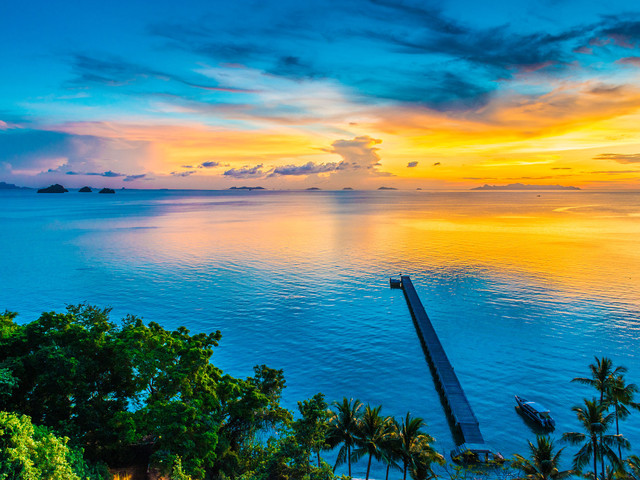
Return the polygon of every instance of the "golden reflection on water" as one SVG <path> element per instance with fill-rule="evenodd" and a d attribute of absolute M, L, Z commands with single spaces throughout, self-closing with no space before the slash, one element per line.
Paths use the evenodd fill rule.
<path fill-rule="evenodd" d="M 153 225 L 162 230 L 150 229 L 137 242 L 146 247 L 158 241 L 157 250 L 193 265 L 230 259 L 236 262 L 253 262 L 267 268 L 295 271 L 301 265 L 322 270 L 333 268 L 356 274 L 361 265 L 376 265 L 381 272 L 394 271 L 416 272 L 433 268 L 451 268 L 520 283 L 525 279 L 533 285 L 555 291 L 566 297 L 592 295 L 638 304 L 640 296 L 640 203 L 640 195 L 557 193 L 540 197 L 528 192 L 514 195 L 477 193 L 429 195 L 412 192 L 369 192 L 366 197 L 328 192 L 277 196 L 261 195 L 227 205 L 223 201 L 189 205 L 152 218 Z"/>

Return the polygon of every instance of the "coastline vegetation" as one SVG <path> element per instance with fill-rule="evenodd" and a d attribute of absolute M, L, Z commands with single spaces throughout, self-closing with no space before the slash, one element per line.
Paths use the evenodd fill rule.
<path fill-rule="evenodd" d="M 68 306 L 64 313 L 45 312 L 35 321 L 19 325 L 13 312 L 0 313 L 0 480 L 99 480 L 113 478 L 108 470 L 144 463 L 172 480 L 327 480 L 352 478 L 352 461 L 365 460 L 367 480 L 374 460 L 385 466 L 386 478 L 423 480 L 441 477 L 451 480 L 497 476 L 533 480 L 560 480 L 574 475 L 597 480 L 640 480 L 640 458 L 635 455 L 624 456 L 631 448 L 621 432 L 620 423 L 640 407 L 633 399 L 639 388 L 625 380 L 626 369 L 604 357 L 589 366 L 591 375 L 572 380 L 593 387 L 597 396 L 574 407 L 577 431 L 562 434 L 562 449 L 548 436 L 539 436 L 529 444 L 528 456 L 516 455 L 508 462 L 488 468 L 448 464 L 435 447 L 424 420 L 408 414 L 400 419 L 382 415 L 382 408 L 346 398 L 329 405 L 321 392 L 298 403 L 297 413 L 284 409 L 279 402 L 286 384 L 283 372 L 261 365 L 254 367 L 253 376 L 243 379 L 232 377 L 210 363 L 221 332 L 191 334 L 184 326 L 170 332 L 154 322 L 147 323 L 132 315 L 117 323 L 109 318 L 110 310 L 82 304 Z M 578 447 L 569 470 L 561 470 L 560 456 L 568 445 Z M 335 469 L 346 465 L 347 476 L 336 476 Z M 329 464 L 323 453 L 329 450 L 336 461 Z"/>

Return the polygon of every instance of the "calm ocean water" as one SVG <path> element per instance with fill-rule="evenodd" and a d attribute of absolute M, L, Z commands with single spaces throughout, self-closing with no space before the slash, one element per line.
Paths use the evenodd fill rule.
<path fill-rule="evenodd" d="M 265 192 L 122 191 L 112 195 L 84 194 L 38 195 L 33 191 L 0 191 L 0 308 L 19 312 L 23 322 L 37 318 L 43 310 L 63 310 L 66 303 L 87 302 L 112 308 L 116 319 L 129 312 L 171 328 L 185 325 L 193 331 L 221 330 L 224 336 L 213 361 L 231 375 L 249 376 L 253 365 L 262 363 L 284 369 L 288 385 L 284 401 L 289 408 L 321 390 L 330 402 L 346 396 L 381 405 L 386 414 L 400 416 L 409 411 L 426 419 L 439 450 L 448 452 L 454 444 L 403 295 L 387 286 L 389 275 L 410 274 L 478 418 L 485 440 L 506 455 L 523 451 L 534 434 L 514 409 L 514 393 L 535 399 L 549 407 L 557 422 L 556 436 L 579 427 L 570 408 L 593 392 L 569 381 L 576 376 L 585 376 L 594 355 L 604 355 L 629 368 L 628 379 L 640 385 L 640 194 L 573 192 L 468 192 L 446 193 L 387 191 L 361 192 Z M 640 414 L 636 414 L 620 426 L 640 454 Z M 374 476 L 384 478 L 383 466 L 375 466 Z"/>

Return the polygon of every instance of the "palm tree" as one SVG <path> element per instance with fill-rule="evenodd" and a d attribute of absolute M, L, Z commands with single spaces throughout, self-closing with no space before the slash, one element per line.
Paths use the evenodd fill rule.
<path fill-rule="evenodd" d="M 421 417 L 411 418 L 409 411 L 398 427 L 399 443 L 399 451 L 401 459 L 403 463 L 403 480 L 406 480 L 407 471 L 423 470 L 425 465 L 428 467 L 432 461 L 436 461 L 440 463 L 444 461 L 443 457 L 436 452 L 430 445 L 435 440 L 431 437 L 420 430 L 427 425 Z"/>
<path fill-rule="evenodd" d="M 386 471 L 385 480 L 388 480 L 390 468 L 400 468 L 397 462 L 401 459 L 401 445 L 399 433 L 399 429 L 400 427 L 397 421 L 391 417 L 387 417 L 386 425 L 387 431 L 381 446 L 382 459 L 386 464 Z"/>
<path fill-rule="evenodd" d="M 601 360 L 594 356 L 595 364 L 588 365 L 592 374 L 591 378 L 581 377 L 575 377 L 572 381 L 592 386 L 593 387 L 600 392 L 600 404 L 602 404 L 604 400 L 604 395 L 613 377 L 626 373 L 626 367 L 620 366 L 613 368 L 613 362 L 608 358 L 603 356 Z"/>
<path fill-rule="evenodd" d="M 604 462 L 605 458 L 618 470 L 621 466 L 622 462 L 611 447 L 620 445 L 625 448 L 629 448 L 629 442 L 620 435 L 604 435 L 613 421 L 613 414 L 606 414 L 606 405 L 600 404 L 595 398 L 590 401 L 585 399 L 585 407 L 577 406 L 572 408 L 586 433 L 574 432 L 563 433 L 562 439 L 573 445 L 581 445 L 580 450 L 574 455 L 574 468 L 580 470 L 593 458 L 593 474 L 596 479 L 598 458 L 601 462 L 602 479 L 606 476 Z"/>
<path fill-rule="evenodd" d="M 382 446 L 389 434 L 389 430 L 387 425 L 388 419 L 380 416 L 381 406 L 373 408 L 369 405 L 367 405 L 360 420 L 356 438 L 356 445 L 359 447 L 353 451 L 354 459 L 359 459 L 363 456 L 368 454 L 368 462 L 366 476 L 366 480 L 368 480 L 373 457 L 380 461 L 382 458 Z"/>
<path fill-rule="evenodd" d="M 638 392 L 638 387 L 634 384 L 625 384 L 625 380 L 623 375 L 616 375 L 608 384 L 605 400 L 608 405 L 613 405 L 615 418 L 616 430 L 616 434 L 619 435 L 619 420 L 623 420 L 630 415 L 629 407 L 640 410 L 640 404 L 633 401 L 634 394 Z M 621 447 L 618 445 L 618 455 L 621 459 Z"/>
<path fill-rule="evenodd" d="M 629 480 L 640 480 L 640 457 L 634 455 L 630 455 L 625 462 L 628 469 L 626 472 L 626 478 Z"/>
<path fill-rule="evenodd" d="M 333 405 L 337 410 L 331 412 L 331 416 L 329 420 L 329 426 L 327 442 L 334 449 L 338 444 L 343 444 L 339 451 L 334 469 L 338 466 L 346 462 L 348 465 L 348 474 L 351 478 L 351 466 L 352 448 L 355 444 L 356 434 L 358 427 L 360 411 L 363 405 L 358 399 L 348 399 L 344 397 L 341 403 L 335 401 Z"/>
<path fill-rule="evenodd" d="M 529 460 L 517 454 L 513 456 L 517 459 L 514 463 L 514 467 L 518 468 L 524 472 L 528 480 L 559 480 L 567 477 L 573 474 L 572 470 L 559 471 L 559 458 L 563 448 L 554 453 L 554 442 L 547 436 L 537 436 L 536 446 L 528 441 L 531 456 Z"/>

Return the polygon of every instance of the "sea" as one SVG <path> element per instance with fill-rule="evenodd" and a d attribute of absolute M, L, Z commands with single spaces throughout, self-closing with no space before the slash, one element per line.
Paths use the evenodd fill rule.
<path fill-rule="evenodd" d="M 35 320 L 44 311 L 64 311 L 65 305 L 85 302 L 111 308 L 113 320 L 130 313 L 172 329 L 184 325 L 194 333 L 221 330 L 222 339 L 211 361 L 237 378 L 251 376 L 254 364 L 283 369 L 287 383 L 282 403 L 295 410 L 298 402 L 322 391 L 329 403 L 348 397 L 383 408 L 381 413 L 401 418 L 407 413 L 424 418 L 437 450 L 446 455 L 456 445 L 402 291 L 389 289 L 389 278 L 409 274 L 474 411 L 486 442 L 506 456 L 527 452 L 527 444 L 538 432 L 515 411 L 514 394 L 545 404 L 558 424 L 552 435 L 559 447 L 562 432 L 581 430 L 571 408 L 597 393 L 571 379 L 587 375 L 595 357 L 606 356 L 628 369 L 627 382 L 640 383 L 640 192 L 536 191 L 218 191 L 124 190 L 111 195 L 92 193 L 36 194 L 34 190 L 0 191 L 0 310 L 17 311 L 19 323 Z M 640 411 L 620 423 L 621 433 L 631 441 L 633 453 L 640 454 Z M 372 478 L 384 478 L 384 465 L 373 463 Z M 576 448 L 568 446 L 562 454 L 567 467 Z M 354 466 L 354 475 L 364 477 L 366 461 Z"/>

